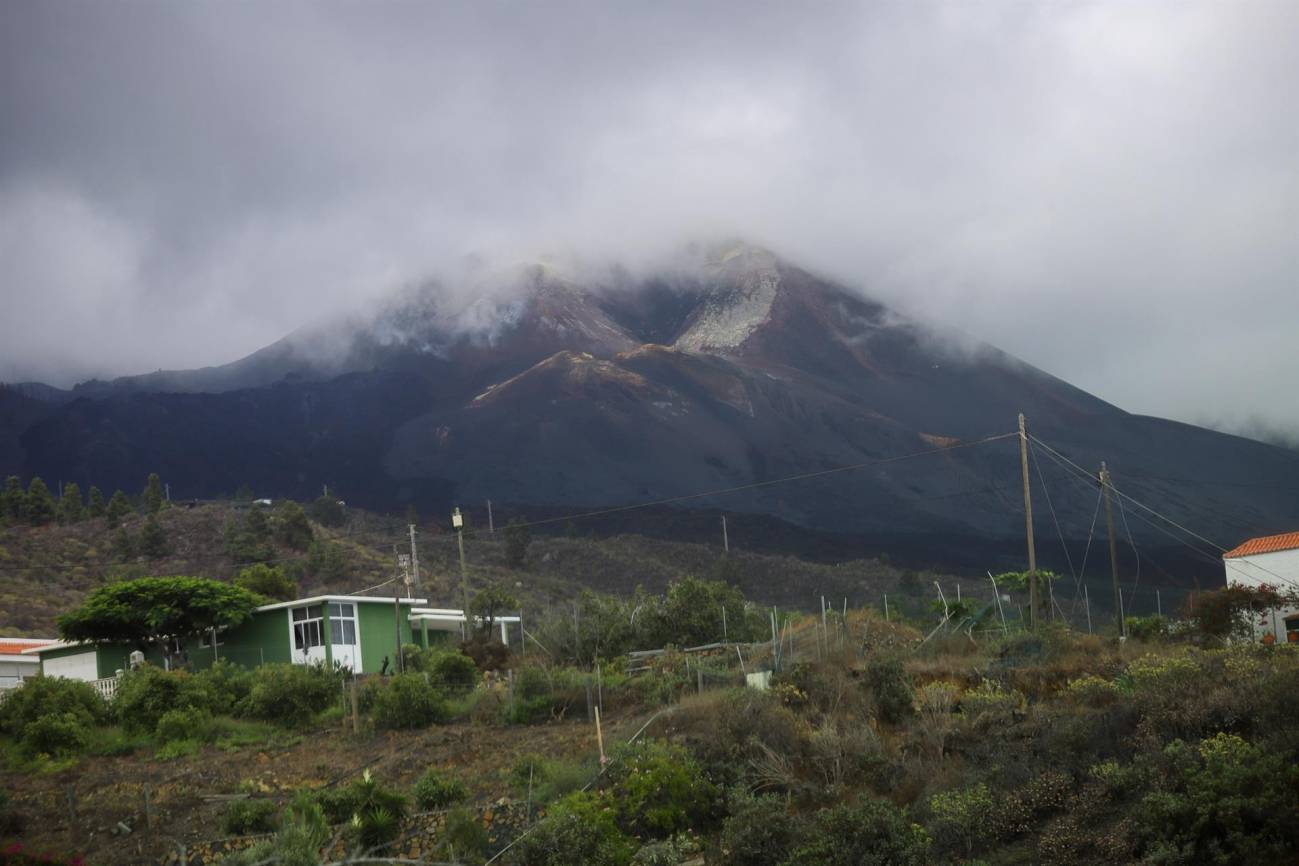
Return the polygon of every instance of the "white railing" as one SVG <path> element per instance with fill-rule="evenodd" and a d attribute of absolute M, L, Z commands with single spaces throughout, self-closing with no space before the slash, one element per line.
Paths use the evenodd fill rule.
<path fill-rule="evenodd" d="M 96 680 L 90 682 L 90 684 L 100 695 L 106 701 L 111 701 L 115 696 L 118 690 L 119 678 L 115 676 Z"/>

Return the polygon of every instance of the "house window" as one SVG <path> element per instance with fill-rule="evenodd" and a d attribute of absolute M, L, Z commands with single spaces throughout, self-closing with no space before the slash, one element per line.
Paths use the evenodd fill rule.
<path fill-rule="evenodd" d="M 323 645 L 322 610 L 321 605 L 313 605 L 305 607 L 293 609 L 292 614 L 294 633 L 294 644 L 296 650 L 303 651 Z"/>
<path fill-rule="evenodd" d="M 328 608 L 330 621 L 331 643 L 335 645 L 356 645 L 356 631 L 355 608 L 353 603 L 329 603 Z"/>

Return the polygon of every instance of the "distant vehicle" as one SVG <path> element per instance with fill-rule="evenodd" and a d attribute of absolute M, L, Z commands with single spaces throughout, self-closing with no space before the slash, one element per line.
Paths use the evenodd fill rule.
<path fill-rule="evenodd" d="M 253 504 L 256 505 L 268 506 L 268 507 L 272 505 L 272 500 L 268 498 L 263 498 L 254 500 Z"/>

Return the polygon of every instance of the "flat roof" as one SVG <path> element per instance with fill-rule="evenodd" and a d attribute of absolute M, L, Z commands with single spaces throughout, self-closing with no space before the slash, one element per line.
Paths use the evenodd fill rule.
<path fill-rule="evenodd" d="M 47 644 L 30 647 L 21 651 L 24 654 L 39 654 L 44 651 L 48 651 L 71 647 L 81 646 L 94 647 L 94 643 L 84 642 L 66 642 L 61 640 L 57 640 Z"/>
<path fill-rule="evenodd" d="M 311 604 L 336 602 L 379 603 L 392 604 L 395 598 L 378 596 L 323 595 L 274 603 L 255 608 L 255 612 L 259 612 Z M 427 604 L 428 599 L 407 597 L 396 600 L 402 605 Z"/>

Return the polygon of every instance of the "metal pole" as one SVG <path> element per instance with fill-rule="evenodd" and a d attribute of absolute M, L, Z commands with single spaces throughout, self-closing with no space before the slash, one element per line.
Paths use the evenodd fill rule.
<path fill-rule="evenodd" d="M 1090 608 L 1088 587 L 1084 584 L 1084 595 L 1086 615 L 1087 616 L 1088 634 L 1092 634 L 1092 622 Z"/>
<path fill-rule="evenodd" d="M 489 534 L 494 534 L 494 522 L 492 504 L 492 500 L 488 499 L 486 500 L 489 523 Z"/>

